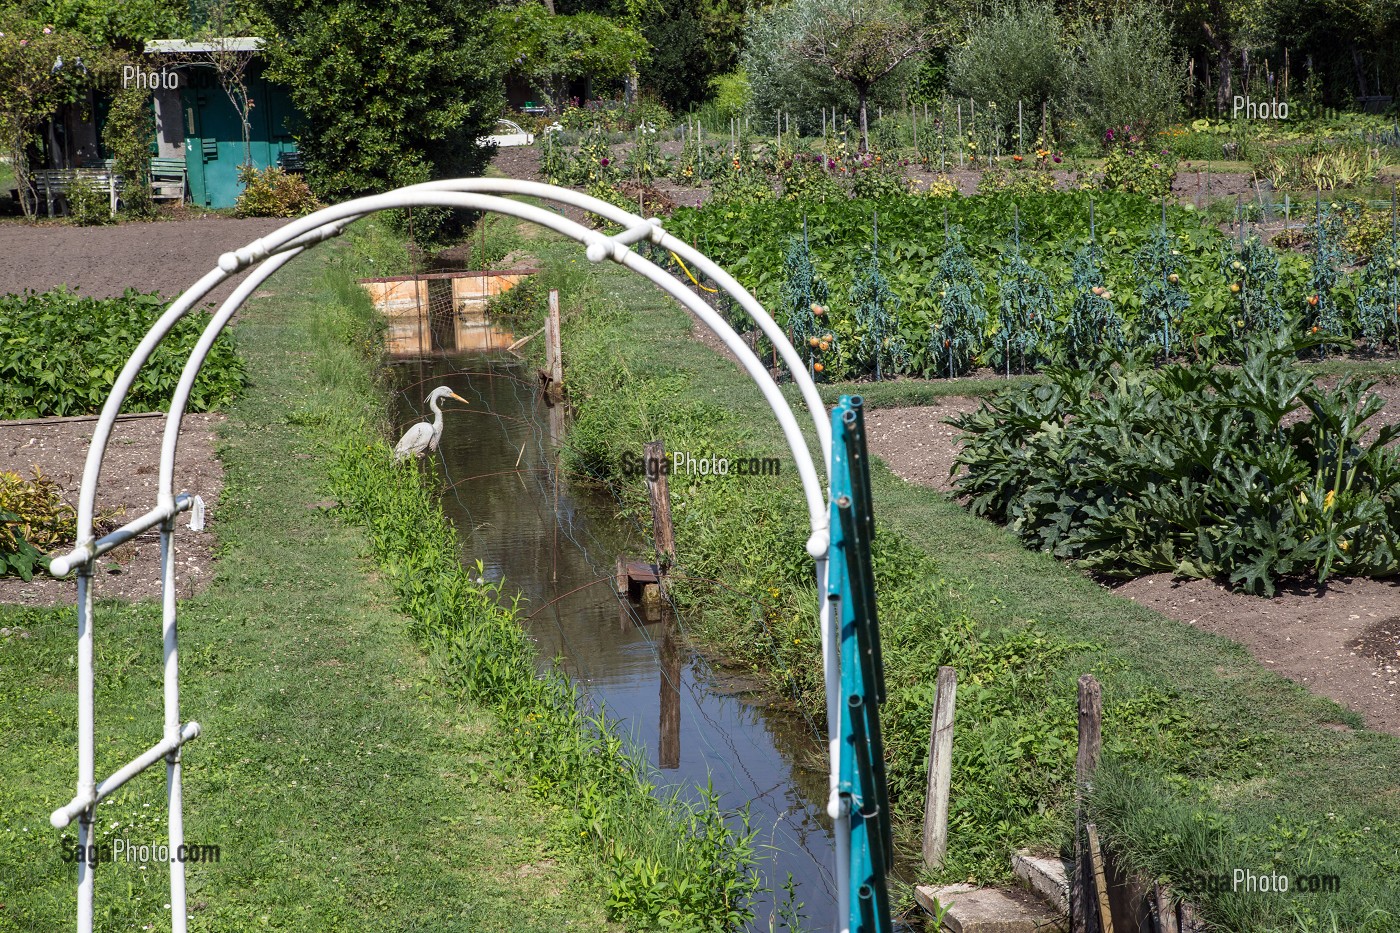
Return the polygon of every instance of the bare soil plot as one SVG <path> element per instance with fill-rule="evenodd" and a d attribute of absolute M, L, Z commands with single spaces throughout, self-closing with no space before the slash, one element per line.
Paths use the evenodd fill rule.
<path fill-rule="evenodd" d="M 1103 581 L 1106 587 L 1169 617 L 1238 641 L 1263 665 L 1359 713 L 1371 728 L 1400 736 L 1400 579 L 1335 579 L 1322 586 L 1305 582 L 1283 586 L 1273 599 L 1236 593 L 1214 581 L 1178 579 L 1162 572 L 1128 581 Z M 949 398 L 929 407 L 877 409 L 867 415 L 870 447 L 901 479 L 950 493 L 949 472 L 958 448 L 958 432 L 944 421 L 979 406 L 977 398 Z M 1387 402 L 1376 423 L 1400 422 L 1400 382 L 1382 382 L 1375 389 Z"/>
<path fill-rule="evenodd" d="M 63 224 L 0 223 L 0 293 L 16 293 L 29 289 L 41 292 L 64 284 L 83 295 L 93 297 L 108 297 L 121 294 L 129 286 L 145 292 L 158 291 L 172 299 L 215 266 L 219 256 L 285 224 L 286 219 L 206 217 L 198 219 L 124 223 L 106 227 L 80 227 Z M 211 301 L 223 300 L 234 286 L 226 282 L 212 293 Z"/>
<path fill-rule="evenodd" d="M 211 579 L 217 503 L 223 480 L 223 468 L 215 457 L 215 434 L 222 415 L 192 414 L 185 417 L 176 462 L 175 491 L 201 495 L 207 506 L 205 533 L 187 532 L 188 513 L 177 519 L 176 547 L 178 594 L 182 599 L 198 591 Z M 99 536 L 144 513 L 156 505 L 159 456 L 164 417 L 136 416 L 118 421 L 108 446 L 96 507 Z M 67 501 L 76 508 L 82 473 L 96 419 L 85 417 L 0 422 L 0 470 L 16 471 L 28 476 L 35 465 L 63 489 Z M 96 597 L 129 600 L 159 598 L 159 533 L 153 530 L 99 559 L 95 583 Z M 76 584 L 72 579 L 59 581 L 39 572 L 29 584 L 13 577 L 0 578 L 0 602 L 30 605 L 52 605 L 75 602 Z"/>

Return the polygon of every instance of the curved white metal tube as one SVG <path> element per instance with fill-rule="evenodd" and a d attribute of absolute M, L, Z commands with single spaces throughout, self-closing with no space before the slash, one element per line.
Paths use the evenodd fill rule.
<path fill-rule="evenodd" d="M 250 296 L 273 274 L 293 258 L 303 252 L 307 247 L 297 246 L 278 254 L 263 262 L 244 279 L 209 321 L 187 360 L 175 390 L 168 410 L 162 443 L 159 473 L 158 502 L 161 506 L 174 500 L 173 476 L 180 426 L 191 393 L 200 371 L 215 342 L 233 316 Z"/>
<path fill-rule="evenodd" d="M 754 319 L 792 370 L 816 427 L 824 461 L 829 461 L 830 430 L 819 395 L 790 342 L 758 302 L 722 269 L 693 248 L 662 230 L 659 224 L 587 195 L 547 185 L 498 179 L 463 179 L 417 186 L 336 205 L 311 214 L 218 259 L 220 264 L 179 297 L 153 326 L 121 371 L 94 431 L 80 493 L 78 547 L 52 564 L 59 576 L 76 566 L 86 573 L 93 559 L 92 522 L 96 487 L 113 423 L 138 373 L 162 339 L 195 304 L 229 276 L 257 261 L 262 264 L 226 301 L 210 321 L 185 366 L 168 414 L 162 448 L 159 503 L 173 502 L 173 468 L 180 422 L 196 377 L 216 339 L 231 318 L 259 285 L 304 249 L 340 233 L 352 222 L 376 211 L 414 206 L 438 206 L 498 212 L 544 226 L 585 244 L 590 261 L 609 258 L 641 274 L 685 306 L 725 343 L 760 389 L 779 422 L 799 472 L 812 530 L 806 549 L 817 561 L 818 584 L 823 582 L 828 543 L 824 497 L 811 452 L 787 402 L 764 365 L 731 326 L 701 298 L 661 267 L 626 247 L 646 238 L 684 257 L 727 290 Z M 625 225 L 622 233 L 611 238 L 545 209 L 485 193 L 491 191 L 534 196 L 580 207 Z M 819 614 L 829 703 L 836 683 L 831 615 L 824 599 Z M 844 890 L 846 862 L 837 838 L 838 888 Z M 829 723 L 830 760 L 836 762 L 837 745 Z"/>
<path fill-rule="evenodd" d="M 782 329 L 751 293 L 721 267 L 695 248 L 669 233 L 664 233 L 657 245 L 674 253 L 707 275 L 736 300 L 774 346 L 792 374 L 814 424 L 821 448 L 823 465 L 830 461 L 831 432 L 826 409 L 804 364 Z M 424 183 L 400 190 L 446 190 L 523 195 L 550 200 L 589 211 L 630 229 L 648 220 L 626 209 L 588 194 L 544 183 L 498 178 L 468 178 Z"/>
<path fill-rule="evenodd" d="M 220 258 L 220 269 L 226 276 L 255 261 L 295 249 L 308 240 L 319 239 L 322 228 L 342 229 L 348 222 L 375 211 L 413 206 L 439 206 L 492 211 L 528 220 L 587 244 L 590 259 L 611 257 L 646 276 L 692 311 L 724 342 L 759 387 L 778 420 L 798 469 L 808 507 L 811 532 L 806 548 L 815 557 L 824 553 L 827 545 L 826 510 L 814 462 L 789 407 L 763 363 L 721 316 L 657 265 L 601 233 L 542 208 L 491 195 L 416 186 L 399 191 L 358 199 L 315 212 Z M 173 443 L 168 438 L 162 449 L 162 477 L 164 481 L 167 465 L 173 475 Z M 655 238 L 662 233 L 656 225 L 642 222 L 633 230 L 632 242 L 644 238 L 638 231 L 643 227 Z M 195 300 L 185 294 L 157 324 L 165 323 L 177 306 L 183 305 L 182 316 Z M 195 287 L 216 276 L 213 271 Z M 173 490 L 163 486 L 162 495 L 173 494 Z M 88 492 L 88 478 L 85 473 L 83 492 Z M 176 317 L 167 323 L 164 332 L 174 325 Z M 212 344 L 212 337 L 204 348 L 205 355 Z M 82 559 L 76 548 L 73 557 Z M 193 371 L 196 375 L 202 356 Z"/>

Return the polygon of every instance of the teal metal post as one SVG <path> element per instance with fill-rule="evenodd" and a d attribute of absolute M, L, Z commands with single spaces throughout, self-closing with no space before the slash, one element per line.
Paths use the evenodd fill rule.
<path fill-rule="evenodd" d="M 842 702 L 840 706 L 839 791 L 850 818 L 849 916 L 841 924 L 852 933 L 890 933 L 892 927 L 886 879 L 893 856 L 879 711 L 885 693 L 878 633 L 871 552 L 874 530 L 861 398 L 844 395 L 832 413 L 832 460 L 829 472 L 831 545 L 827 593 L 840 622 L 840 673 Z"/>

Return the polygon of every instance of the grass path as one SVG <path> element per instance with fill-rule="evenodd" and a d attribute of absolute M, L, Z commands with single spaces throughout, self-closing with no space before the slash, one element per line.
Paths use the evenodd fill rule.
<path fill-rule="evenodd" d="M 331 930 L 517 931 L 606 930 L 601 893 L 560 833 L 560 811 L 527 795 L 499 752 L 491 714 L 445 701 L 366 562 L 363 537 L 323 509 L 326 449 L 306 424 L 308 405 L 372 406 L 355 392 L 356 381 L 326 370 L 308 333 L 317 304 L 331 298 L 319 272 L 328 257 L 312 254 L 282 273 L 274 297 L 256 300 L 244 313 L 237 333 L 253 382 L 230 413 L 220 452 L 228 475 L 222 501 L 211 509 L 211 528 L 220 542 L 216 581 L 182 608 L 182 706 L 204 731 L 186 753 L 186 839 L 221 847 L 218 864 L 189 866 L 191 930 Z M 0 607 L 0 626 L 23 629 L 29 637 L 0 637 L 0 931 L 57 930 L 72 924 L 74 881 L 46 814 L 70 796 L 76 758 L 72 611 L 34 611 Z M 159 614 L 152 605 L 108 606 L 97 616 L 98 770 L 101 778 L 158 737 L 161 721 Z M 165 866 L 101 865 L 96 876 L 100 930 L 169 929 Z M 164 841 L 164 773 L 147 772 L 99 809 L 102 845 Z"/>

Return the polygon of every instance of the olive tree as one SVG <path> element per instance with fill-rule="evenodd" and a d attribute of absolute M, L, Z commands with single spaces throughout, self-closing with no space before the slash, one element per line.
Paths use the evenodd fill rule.
<path fill-rule="evenodd" d="M 1039 112 L 1040 106 L 1057 98 L 1064 89 L 1064 78 L 1068 71 L 1062 24 L 1053 4 L 1045 0 L 1032 0 L 1024 3 L 1002 5 L 973 23 L 964 42 L 951 55 L 949 65 L 950 86 L 955 94 L 979 101 L 996 103 L 1001 114 L 1014 116 L 1019 101 Z"/>
<path fill-rule="evenodd" d="M 754 88 L 755 106 L 765 103 L 759 86 L 805 85 L 815 97 L 834 86 L 850 90 L 859 114 L 862 148 L 868 149 L 868 110 L 873 94 L 904 66 L 920 57 L 933 40 L 933 32 L 921 15 L 897 0 L 796 0 L 792 4 L 755 17 L 744 61 Z"/>

